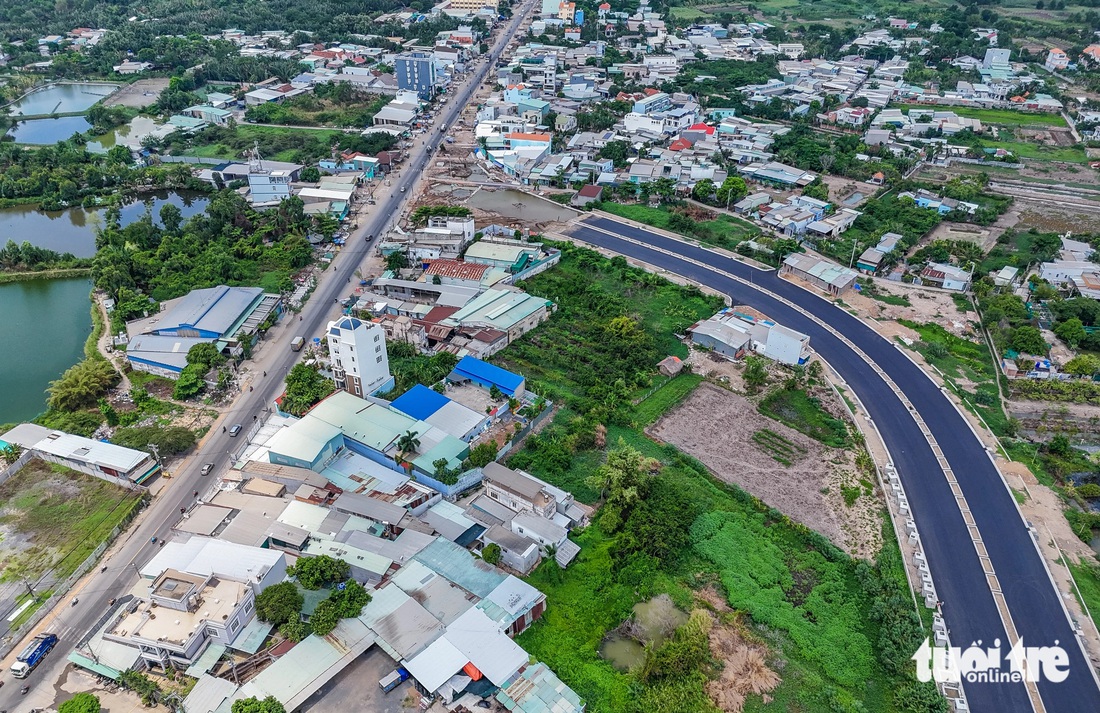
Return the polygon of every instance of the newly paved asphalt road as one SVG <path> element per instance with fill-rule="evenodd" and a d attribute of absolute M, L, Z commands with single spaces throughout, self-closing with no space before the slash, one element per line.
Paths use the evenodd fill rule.
<path fill-rule="evenodd" d="M 1100 712 L 1100 692 L 1016 504 L 978 439 L 947 398 L 920 369 L 887 340 L 838 307 L 778 277 L 776 273 L 757 270 L 730 258 L 646 230 L 603 218 L 591 217 L 569 232 L 578 239 L 645 262 L 731 295 L 734 303 L 751 305 L 779 322 L 809 335 L 812 346 L 855 390 L 882 433 L 909 498 L 954 646 L 965 647 L 980 639 L 987 647 L 1000 638 L 1004 654 L 1010 646 L 966 526 L 940 466 L 914 420 L 884 381 L 843 342 L 801 312 L 757 290 L 707 268 L 604 232 L 608 231 L 701 262 L 754 283 L 800 306 L 843 334 L 889 374 L 926 421 L 955 474 L 986 545 L 1019 634 L 1027 646 L 1063 645 L 1070 657 L 1068 679 L 1061 683 L 1040 683 L 1039 691 L 1048 713 Z M 970 684 L 963 685 L 972 711 L 983 713 L 1005 713 L 1032 710 L 1024 685 L 1018 683 Z"/>
<path fill-rule="evenodd" d="M 104 615 L 109 598 L 121 596 L 133 586 L 137 577 L 136 570 L 158 551 L 151 538 L 168 538 L 181 510 L 194 503 L 194 490 L 204 491 L 209 481 L 198 474 L 202 463 L 215 462 L 215 476 L 228 466 L 230 450 L 237 453 L 244 444 L 244 435 L 231 439 L 220 427 L 240 423 L 247 429 L 282 392 L 284 375 L 301 355 L 288 349 L 293 336 L 318 334 L 339 313 L 335 301 L 351 292 L 354 273 L 385 228 L 399 216 L 405 201 L 414 195 L 413 184 L 422 173 L 444 134 L 436 127 L 451 127 L 533 5 L 531 0 L 514 8 L 514 18 L 498 31 L 489 56 L 480 60 L 462 88 L 455 88 L 421 143 L 415 143 L 398 174 L 389 177 L 393 189 L 361 218 L 359 227 L 325 273 L 309 301 L 304 305 L 299 322 L 292 314 L 269 332 L 255 359 L 246 364 L 252 371 L 252 392 L 245 391 L 226 415 L 214 427 L 202 447 L 186 461 L 171 466 L 172 475 L 143 518 L 107 562 L 107 572 L 97 574 L 75 595 L 79 600 L 74 607 L 63 601 L 44 629 L 60 636 L 60 643 L 49 656 L 25 681 L 32 689 L 25 697 L 18 692 L 22 683 L 5 673 L 3 679 L 9 684 L 0 689 L 0 710 L 18 713 L 51 705 L 56 695 L 55 685 L 67 663 L 66 658 L 88 629 Z"/>

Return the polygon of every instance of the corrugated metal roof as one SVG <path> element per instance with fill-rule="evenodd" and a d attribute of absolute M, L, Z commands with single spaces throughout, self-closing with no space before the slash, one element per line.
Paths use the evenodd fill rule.
<path fill-rule="evenodd" d="M 525 378 L 497 366 L 471 356 L 465 356 L 456 365 L 454 372 L 472 379 L 496 385 L 504 392 L 508 394 L 514 394 L 516 389 L 523 385 Z"/>
<path fill-rule="evenodd" d="M 417 420 L 426 420 L 442 408 L 451 402 L 449 398 L 421 384 L 417 384 L 411 389 L 400 396 L 391 403 L 391 407 Z"/>
<path fill-rule="evenodd" d="M 189 327 L 222 335 L 240 319 L 244 313 L 263 293 L 262 287 L 230 287 L 222 285 L 214 288 L 193 290 L 184 297 L 172 308 L 162 315 L 153 331 L 161 331 L 185 327 Z"/>
<path fill-rule="evenodd" d="M 237 686 L 230 681 L 203 673 L 198 680 L 184 701 L 183 706 L 185 713 L 208 713 L 215 710 L 228 698 L 232 697 L 237 692 Z"/>
<path fill-rule="evenodd" d="M 431 525 L 434 529 L 449 540 L 456 542 L 472 527 L 478 524 L 465 515 L 464 511 L 456 505 L 447 501 L 440 501 L 427 510 L 420 518 Z"/>
<path fill-rule="evenodd" d="M 505 580 L 505 575 L 498 569 L 480 560 L 476 559 L 465 549 L 442 537 L 437 537 L 435 541 L 419 552 L 413 559 L 477 596 L 484 598 Z"/>
<path fill-rule="evenodd" d="M 502 686 L 512 678 L 528 661 L 528 654 L 511 639 L 483 612 L 476 608 L 471 608 L 448 627 L 445 635 L 449 642 L 462 653 L 495 685 Z"/>
<path fill-rule="evenodd" d="M 240 581 L 250 581 L 264 574 L 285 557 L 282 552 L 254 547 L 249 547 L 219 540 L 201 537 L 193 537 L 185 543 L 170 542 L 155 555 L 141 570 L 142 575 L 149 578 L 158 576 L 167 569 L 174 569 L 191 574 L 206 576 L 216 573 Z"/>
<path fill-rule="evenodd" d="M 33 446 L 36 450 L 65 458 L 108 467 L 126 474 L 143 462 L 152 459 L 150 455 L 141 451 L 58 431 L 55 431 Z"/>
<path fill-rule="evenodd" d="M 468 658 L 444 637 L 440 637 L 415 657 L 405 662 L 405 667 L 416 680 L 427 690 L 433 693 L 464 666 L 468 663 Z"/>
<path fill-rule="evenodd" d="M 449 625 L 463 613 L 474 605 L 473 598 L 464 590 L 417 562 L 411 562 L 394 575 L 392 582 L 421 604 L 425 609 L 444 625 Z"/>
<path fill-rule="evenodd" d="M 276 432 L 268 441 L 268 449 L 275 454 L 312 464 L 329 443 L 341 437 L 341 430 L 322 419 L 307 416 Z"/>

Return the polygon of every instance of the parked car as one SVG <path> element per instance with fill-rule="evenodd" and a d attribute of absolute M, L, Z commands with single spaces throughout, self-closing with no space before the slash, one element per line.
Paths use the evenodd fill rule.
<path fill-rule="evenodd" d="M 202 476 L 207 476 L 213 469 L 215 465 L 214 463 L 206 463 L 201 467 L 200 474 Z"/>
<path fill-rule="evenodd" d="M 229 430 L 230 437 L 236 437 L 240 433 L 243 428 L 241 424 L 234 424 Z"/>

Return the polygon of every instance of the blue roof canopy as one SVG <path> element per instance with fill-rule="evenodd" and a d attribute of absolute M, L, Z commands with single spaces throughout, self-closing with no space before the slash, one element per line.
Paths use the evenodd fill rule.
<path fill-rule="evenodd" d="M 456 374 L 484 384 L 496 385 L 503 392 L 512 396 L 524 383 L 524 378 L 507 370 L 471 356 L 465 356 L 459 361 L 454 370 Z"/>
<path fill-rule="evenodd" d="M 417 420 L 425 420 L 444 406 L 450 401 L 447 397 L 421 384 L 418 384 L 393 401 L 390 406 Z"/>

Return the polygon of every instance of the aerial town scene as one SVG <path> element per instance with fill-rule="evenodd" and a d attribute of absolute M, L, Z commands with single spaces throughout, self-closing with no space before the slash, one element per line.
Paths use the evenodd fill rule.
<path fill-rule="evenodd" d="M 1100 11 L 1097 0 L 413 0 L 0 0 L 0 446 L 0 713 L 788 713 L 1100 713 Z"/>

